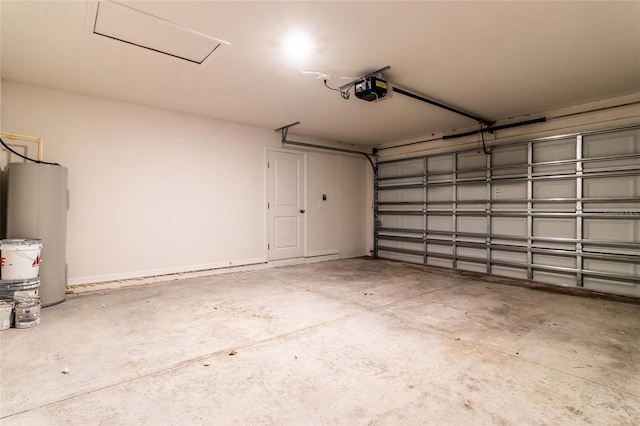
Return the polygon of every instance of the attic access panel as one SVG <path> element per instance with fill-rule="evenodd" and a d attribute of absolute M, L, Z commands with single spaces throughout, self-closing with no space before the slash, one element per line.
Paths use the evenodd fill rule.
<path fill-rule="evenodd" d="M 192 63 L 203 65 L 221 45 L 228 43 L 134 8 L 121 3 L 110 1 L 99 1 L 91 4 L 87 16 L 87 29 L 91 34 L 163 54 Z"/>

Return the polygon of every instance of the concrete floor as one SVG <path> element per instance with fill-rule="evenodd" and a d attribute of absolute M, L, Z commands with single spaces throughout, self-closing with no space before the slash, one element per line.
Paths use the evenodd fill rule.
<path fill-rule="evenodd" d="M 62 304 L 44 309 L 40 327 L 1 331 L 1 425 L 99 424 L 112 425 L 206 424 L 211 425 L 275 424 L 310 425 L 434 424 L 438 425 L 519 424 L 638 424 L 640 417 L 640 303 L 562 294 L 509 285 L 507 280 L 380 260 L 352 259 L 205 277 L 74 295 Z"/>

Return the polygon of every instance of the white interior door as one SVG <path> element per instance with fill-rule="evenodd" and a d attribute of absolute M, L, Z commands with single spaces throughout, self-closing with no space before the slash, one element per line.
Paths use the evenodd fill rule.
<path fill-rule="evenodd" d="M 304 175 L 304 154 L 291 153 L 278 151 L 268 151 L 267 159 L 268 183 L 268 260 L 274 260 L 304 257 L 304 220 L 305 216 L 304 195 L 305 188 Z"/>

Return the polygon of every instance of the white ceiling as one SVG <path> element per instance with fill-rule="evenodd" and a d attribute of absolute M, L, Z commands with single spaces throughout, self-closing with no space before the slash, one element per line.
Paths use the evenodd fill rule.
<path fill-rule="evenodd" d="M 296 133 L 367 146 L 475 125 L 474 121 L 398 94 L 386 102 L 369 103 L 353 97 L 347 101 L 324 87 L 323 80 L 299 70 L 317 71 L 333 76 L 357 77 L 390 64 L 384 78 L 408 90 L 492 120 L 538 112 L 621 95 L 640 92 L 640 2 L 398 2 L 292 2 L 160 1 L 126 2 L 127 5 L 231 44 L 221 46 L 204 66 L 88 34 L 85 30 L 89 3 L 81 1 L 57 2 L 1 1 L 2 78 L 275 129 L 298 120 Z M 282 40 L 291 29 L 304 30 L 316 45 L 309 58 L 292 61 L 282 52 Z M 348 80 L 331 79 L 330 86 L 344 85 Z"/>

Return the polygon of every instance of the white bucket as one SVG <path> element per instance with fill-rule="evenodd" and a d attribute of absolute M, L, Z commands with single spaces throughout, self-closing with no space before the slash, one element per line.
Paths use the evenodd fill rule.
<path fill-rule="evenodd" d="M 11 325 L 11 320 L 14 303 L 12 300 L 0 300 L 0 330 L 10 329 Z"/>
<path fill-rule="evenodd" d="M 16 280 L 36 278 L 39 274 L 39 267 L 41 260 L 40 256 L 42 245 L 41 240 L 17 239 L 5 239 L 0 241 L 0 280 Z"/>

